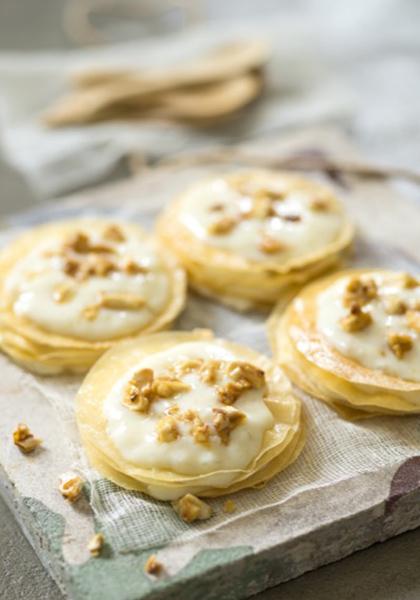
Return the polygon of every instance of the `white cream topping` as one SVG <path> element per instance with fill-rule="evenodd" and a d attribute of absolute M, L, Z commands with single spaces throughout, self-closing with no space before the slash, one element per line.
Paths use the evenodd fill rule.
<path fill-rule="evenodd" d="M 333 347 L 343 355 L 355 360 L 368 369 L 380 370 L 386 374 L 410 381 L 420 381 L 420 344 L 419 333 L 408 327 L 405 314 L 399 315 L 388 314 L 385 309 L 386 303 L 392 299 L 402 299 L 409 307 L 413 307 L 420 302 L 420 286 L 408 289 L 401 286 L 401 279 L 397 276 L 388 278 L 378 274 L 367 274 L 368 278 L 373 277 L 378 286 L 378 297 L 370 301 L 363 309 L 371 315 L 372 323 L 363 330 L 354 332 L 347 332 L 340 326 L 340 320 L 348 314 L 349 310 L 343 306 L 343 295 L 349 281 L 348 277 L 340 279 L 320 294 L 317 300 L 317 329 L 329 343 Z M 387 338 L 391 332 L 407 334 L 412 338 L 413 346 L 402 358 L 397 358 L 388 345 Z"/>
<path fill-rule="evenodd" d="M 49 332 L 95 342 L 125 336 L 142 328 L 152 321 L 164 308 L 168 301 L 170 290 L 169 278 L 158 256 L 150 243 L 140 238 L 132 231 L 119 226 L 124 234 L 125 240 L 121 242 L 105 242 L 115 250 L 110 256 L 118 265 L 129 258 L 147 269 L 146 273 L 129 274 L 120 269 L 105 276 L 89 276 L 85 281 L 78 281 L 63 272 L 64 258 L 59 253 L 65 239 L 57 235 L 49 237 L 34 247 L 31 252 L 18 262 L 8 276 L 6 282 L 6 292 L 11 300 L 15 314 L 26 318 Z M 94 319 L 90 320 L 83 316 L 84 309 L 97 303 L 103 293 L 108 294 L 127 294 L 142 298 L 146 301 L 142 308 L 134 310 L 101 308 Z M 93 243 L 105 243 L 101 235 L 106 226 L 102 225 L 92 228 L 77 227 L 77 232 L 81 231 L 87 234 Z M 72 294 L 67 301 L 61 302 L 54 301 L 54 292 L 64 284 L 71 286 Z"/>
<path fill-rule="evenodd" d="M 272 174 L 256 177 L 254 186 L 251 179 L 248 185 L 250 190 L 246 195 L 234 187 L 228 179 L 220 178 L 206 181 L 196 186 L 186 193 L 180 210 L 180 220 L 194 236 L 215 247 L 255 261 L 271 260 L 286 262 L 309 255 L 323 248 L 337 238 L 343 227 L 344 215 L 339 204 L 335 201 L 331 203 L 332 209 L 325 211 L 315 211 L 310 208 L 310 200 L 319 195 L 320 189 L 317 185 L 313 191 L 308 187 L 298 189 L 282 176 Z M 271 191 L 278 191 L 285 194 L 284 199 L 272 203 L 278 215 L 264 219 L 254 217 L 242 219 L 228 232 L 223 234 L 213 234 L 208 231 L 212 224 L 225 217 L 234 218 L 251 207 L 254 194 L 261 188 L 267 188 Z M 279 252 L 268 254 L 259 249 L 259 242 L 264 234 L 279 242 L 285 247 Z M 297 220 L 287 220 L 287 217 L 299 215 Z M 219 209 L 213 210 L 216 205 Z"/>
<path fill-rule="evenodd" d="M 182 412 L 192 408 L 205 423 L 211 425 L 213 416 L 212 407 L 224 407 L 218 398 L 216 388 L 203 383 L 196 372 L 183 375 L 182 380 L 190 385 L 190 391 L 183 392 L 169 399 L 158 399 L 153 402 L 147 414 L 130 410 L 122 404 L 123 393 L 135 371 L 145 368 L 151 368 L 157 377 L 167 375 L 167 369 L 177 362 L 195 358 L 222 360 L 227 361 L 242 359 L 216 343 L 206 342 L 190 342 L 147 357 L 133 369 L 118 380 L 104 401 L 103 409 L 107 422 L 107 432 L 115 446 L 126 461 L 148 469 L 166 469 L 176 473 L 194 476 L 220 470 L 245 469 L 261 450 L 264 432 L 274 425 L 273 416 L 263 401 L 263 389 L 252 389 L 243 393 L 234 404 L 235 408 L 245 413 L 246 419 L 231 432 L 228 444 L 224 445 L 214 430 L 211 435 L 207 444 L 195 443 L 190 431 L 190 423 L 179 423 L 180 436 L 175 441 L 163 442 L 158 440 L 156 430 L 157 423 L 167 410 L 176 403 Z M 227 485 L 236 477 L 231 473 L 216 473 L 211 479 L 211 484 L 216 486 Z"/>

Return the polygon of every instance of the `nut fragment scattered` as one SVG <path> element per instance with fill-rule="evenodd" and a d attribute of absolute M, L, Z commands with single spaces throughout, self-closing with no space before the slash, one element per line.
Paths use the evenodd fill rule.
<path fill-rule="evenodd" d="M 111 294 L 107 293 L 104 293 L 101 298 L 100 303 L 101 307 L 107 308 L 113 310 L 137 310 L 143 308 L 146 302 L 142 297 L 136 295 L 121 293 L 115 293 Z"/>
<path fill-rule="evenodd" d="M 148 273 L 148 269 L 144 266 L 140 265 L 133 260 L 131 259 L 126 259 L 122 262 L 121 266 L 121 270 L 126 273 L 130 275 L 144 274 Z"/>
<path fill-rule="evenodd" d="M 300 222 L 302 219 L 301 215 L 295 214 L 284 214 L 280 217 L 284 220 L 290 222 Z"/>
<path fill-rule="evenodd" d="M 81 495 L 82 490 L 83 486 L 83 479 L 78 475 L 71 472 L 62 474 L 59 480 L 59 490 L 63 497 L 71 502 L 75 502 Z"/>
<path fill-rule="evenodd" d="M 409 310 L 406 314 L 406 321 L 408 326 L 412 329 L 419 333 L 420 333 L 420 311 L 418 310 Z"/>
<path fill-rule="evenodd" d="M 225 234 L 230 233 L 237 224 L 237 220 L 232 217 L 226 216 L 214 222 L 209 226 L 208 231 L 210 234 L 217 235 L 221 235 Z"/>
<path fill-rule="evenodd" d="M 266 234 L 264 234 L 261 239 L 258 246 L 260 251 L 266 254 L 274 254 L 285 250 L 286 246 L 281 242 Z"/>
<path fill-rule="evenodd" d="M 233 405 L 243 392 L 248 390 L 250 387 L 248 383 L 240 382 L 235 382 L 229 381 L 224 385 L 217 388 L 218 395 L 220 402 L 226 405 Z"/>
<path fill-rule="evenodd" d="M 208 360 L 203 363 L 200 368 L 200 377 L 202 382 L 206 384 L 211 385 L 215 383 L 217 379 L 219 370 L 222 362 L 215 360 Z"/>
<path fill-rule="evenodd" d="M 153 370 L 146 368 L 136 372 L 129 382 L 125 390 L 122 402 L 125 406 L 132 410 L 146 413 L 148 410 L 154 395 L 152 384 L 153 384 L 154 375 Z"/>
<path fill-rule="evenodd" d="M 196 416 L 193 421 L 191 432 L 194 442 L 198 444 L 206 444 L 209 440 L 210 433 L 210 429 L 209 425 L 203 422 L 200 417 Z"/>
<path fill-rule="evenodd" d="M 347 284 L 345 290 L 343 298 L 343 305 L 346 307 L 350 307 L 355 303 L 361 307 L 377 297 L 378 291 L 376 282 L 373 278 L 365 279 L 361 279 L 357 277 L 352 277 Z"/>
<path fill-rule="evenodd" d="M 341 327 L 344 331 L 352 333 L 364 330 L 372 323 L 372 318 L 370 314 L 362 310 L 359 304 L 353 303 L 350 308 L 349 313 L 340 320 Z"/>
<path fill-rule="evenodd" d="M 160 418 L 157 424 L 156 430 L 157 432 L 158 441 L 164 443 L 169 443 L 175 441 L 179 436 L 179 432 L 178 428 L 177 421 L 172 415 L 167 415 Z"/>
<path fill-rule="evenodd" d="M 228 374 L 236 381 L 245 381 L 249 383 L 250 387 L 259 388 L 263 386 L 265 382 L 265 375 L 264 371 L 255 366 L 250 363 L 239 361 L 232 361 L 228 366 Z"/>
<path fill-rule="evenodd" d="M 64 245 L 64 251 L 68 251 L 73 252 L 77 254 L 89 254 L 110 253 L 114 252 L 113 248 L 108 245 L 104 244 L 94 244 L 90 239 L 87 234 L 81 232 L 77 232 L 69 237 Z"/>
<path fill-rule="evenodd" d="M 231 432 L 237 427 L 246 419 L 246 414 L 231 406 L 227 406 L 225 407 L 215 407 L 212 409 L 213 415 L 213 423 L 217 433 L 224 445 L 228 445 Z"/>
<path fill-rule="evenodd" d="M 390 315 L 401 315 L 405 314 L 407 310 L 407 306 L 405 302 L 401 299 L 395 296 L 391 296 L 384 299 L 384 305 L 386 313 Z"/>
<path fill-rule="evenodd" d="M 64 303 L 69 301 L 73 297 L 74 293 L 74 287 L 70 283 L 64 282 L 57 286 L 53 291 L 53 298 L 54 302 L 59 303 Z"/>
<path fill-rule="evenodd" d="M 224 503 L 223 506 L 223 510 L 224 512 L 229 514 L 235 512 L 236 510 L 236 506 L 235 502 L 231 499 L 227 499 Z"/>
<path fill-rule="evenodd" d="M 419 280 L 408 273 L 404 273 L 401 275 L 401 279 L 403 287 L 407 289 L 411 289 L 416 288 L 419 284 Z"/>
<path fill-rule="evenodd" d="M 156 395 L 162 398 L 169 398 L 179 393 L 187 392 L 191 389 L 189 385 L 184 382 L 177 379 L 171 378 L 159 378 L 154 381 L 153 386 L 153 390 Z"/>
<path fill-rule="evenodd" d="M 390 349 L 398 359 L 402 359 L 406 353 L 412 349 L 413 345 L 413 340 L 410 335 L 394 332 L 390 332 L 387 337 L 388 345 Z"/>
<path fill-rule="evenodd" d="M 103 534 L 100 532 L 94 535 L 91 539 L 88 544 L 88 549 L 90 553 L 93 557 L 97 557 L 100 555 L 103 548 L 105 542 L 105 538 Z"/>
<path fill-rule="evenodd" d="M 146 574 L 151 575 L 158 576 L 163 570 L 163 565 L 157 559 L 156 555 L 150 555 L 147 560 L 144 566 L 144 570 Z"/>
<path fill-rule="evenodd" d="M 26 424 L 20 423 L 17 427 L 13 434 L 13 440 L 14 444 L 18 446 L 21 451 L 27 454 L 32 452 L 38 447 L 42 444 L 42 440 L 34 436 Z"/>
<path fill-rule="evenodd" d="M 192 494 L 189 493 L 178 500 L 173 502 L 172 505 L 175 510 L 182 520 L 189 523 L 199 520 L 205 520 L 211 517 L 212 513 L 211 507 L 206 503 Z"/>
<path fill-rule="evenodd" d="M 104 239 L 119 243 L 125 241 L 125 237 L 121 229 L 121 228 L 116 225 L 110 225 L 104 230 L 103 235 Z"/>
<path fill-rule="evenodd" d="M 330 203 L 326 198 L 319 196 L 318 197 L 314 197 L 310 199 L 309 204 L 310 209 L 317 212 L 325 212 L 329 210 L 330 208 Z"/>

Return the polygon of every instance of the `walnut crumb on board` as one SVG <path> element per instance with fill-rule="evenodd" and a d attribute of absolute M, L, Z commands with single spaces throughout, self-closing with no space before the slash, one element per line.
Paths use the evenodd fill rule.
<path fill-rule="evenodd" d="M 17 427 L 13 433 L 13 442 L 23 453 L 28 454 L 34 451 L 38 447 L 42 444 L 42 440 L 34 436 L 26 424 L 20 423 Z"/>
<path fill-rule="evenodd" d="M 96 533 L 91 539 L 88 544 L 88 549 L 90 553 L 93 557 L 97 557 L 100 555 L 103 548 L 105 542 L 105 538 L 103 534 L 101 533 Z"/>
<path fill-rule="evenodd" d="M 160 575 L 163 570 L 163 566 L 161 562 L 158 561 L 156 555 L 152 554 L 148 558 L 144 566 L 144 570 L 146 574 L 151 575 L 157 576 Z"/>
<path fill-rule="evenodd" d="M 211 517 L 212 513 L 211 507 L 206 503 L 192 494 L 189 493 L 178 500 L 172 502 L 172 506 L 182 520 L 189 523 L 199 520 L 205 520 Z"/>
<path fill-rule="evenodd" d="M 83 480 L 78 474 L 71 472 L 62 474 L 59 480 L 59 490 L 63 497 L 71 502 L 74 502 L 80 498 L 83 486 Z"/>

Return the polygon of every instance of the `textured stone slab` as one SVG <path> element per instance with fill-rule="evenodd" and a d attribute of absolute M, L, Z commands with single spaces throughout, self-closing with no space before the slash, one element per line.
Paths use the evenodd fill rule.
<path fill-rule="evenodd" d="M 251 513 L 245 512 L 219 528 L 191 539 L 179 539 L 162 547 L 118 552 L 109 544 L 100 558 L 91 559 L 85 547 L 95 529 L 101 529 L 101 521 L 92 512 L 88 497 L 72 506 L 64 502 L 57 490 L 57 480 L 60 474 L 81 461 L 80 449 L 70 412 L 65 419 L 55 403 L 31 377 L 0 355 L 0 439 L 1 491 L 44 564 L 68 596 L 76 600 L 127 600 L 179 598 L 243 598 L 404 531 L 420 525 L 420 442 L 408 444 L 403 459 L 399 453 L 389 464 L 338 478 L 334 482 L 304 489 L 300 487 L 280 504 L 267 505 Z M 389 187 L 378 181 L 356 182 L 348 179 L 347 184 L 359 188 L 350 209 L 356 219 L 360 233 L 355 259 L 373 264 L 380 257 L 412 266 L 417 265 L 419 208 L 411 197 L 400 196 L 397 201 Z M 127 218 L 138 197 L 151 199 L 164 188 L 169 197 L 189 181 L 209 170 L 204 166 L 186 168 L 173 166 L 151 171 L 132 181 L 89 192 L 51 206 L 48 218 L 90 207 L 112 212 L 120 206 Z M 336 136 L 321 132 L 312 132 L 281 141 L 273 139 L 255 149 L 276 156 L 284 152 L 317 148 L 341 157 L 349 155 L 349 150 Z M 23 456 L 9 441 L 16 422 L 29 420 L 31 427 L 44 441 L 44 450 L 30 456 Z M 143 574 L 143 564 L 151 551 L 156 551 L 167 568 L 167 576 L 158 582 L 151 581 Z M 14 217 L 10 222 L 13 226 L 39 221 L 39 212 Z"/>

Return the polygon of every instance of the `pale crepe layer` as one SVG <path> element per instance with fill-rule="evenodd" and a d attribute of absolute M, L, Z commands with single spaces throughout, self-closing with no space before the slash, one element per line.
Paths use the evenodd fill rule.
<path fill-rule="evenodd" d="M 168 349 L 185 342 L 213 339 L 210 332 L 201 330 L 192 332 L 171 332 L 152 335 L 122 343 L 105 354 L 89 372 L 77 396 L 76 411 L 81 438 L 92 464 L 104 475 L 123 487 L 139 490 L 159 498 L 172 499 L 190 491 L 209 496 L 223 494 L 229 491 L 261 484 L 286 466 L 296 458 L 303 444 L 303 436 L 299 401 L 291 394 L 290 387 L 280 370 L 265 357 L 240 346 L 218 340 L 217 343 L 239 354 L 241 358 L 265 369 L 269 385 L 269 399 L 266 403 L 274 418 L 277 426 L 265 432 L 260 452 L 245 469 L 217 471 L 195 476 L 181 474 L 168 470 L 143 468 L 124 459 L 107 434 L 107 425 L 102 409 L 104 399 L 115 380 L 148 355 Z M 229 485 L 218 487 L 214 485 L 214 481 L 224 475 L 229 475 Z"/>
<path fill-rule="evenodd" d="M 281 295 L 294 288 L 298 289 L 309 280 L 339 264 L 351 244 L 354 234 L 354 228 L 348 220 L 344 219 L 342 229 L 336 239 L 320 250 L 298 258 L 283 262 L 269 258 L 263 261 L 254 261 L 220 248 L 216 248 L 194 236 L 190 230 L 182 223 L 180 217 L 183 195 L 168 207 L 159 221 L 157 228 L 159 235 L 167 247 L 171 247 L 187 271 L 190 285 L 199 292 L 218 299 L 227 304 L 246 310 L 250 308 L 267 308 L 277 301 Z M 304 182 L 308 186 L 310 182 Z"/>
<path fill-rule="evenodd" d="M 4 294 L 0 296 L 0 347 L 17 362 L 31 370 L 45 374 L 59 373 L 63 371 L 84 372 L 96 361 L 99 356 L 117 342 L 128 337 L 106 341 L 85 341 L 79 338 L 58 335 L 43 329 L 26 318 L 16 315 Z M 0 255 L 0 292 L 4 287 L 5 279 L 15 264 L 43 239 L 52 234 L 66 235 L 78 228 L 100 223 L 112 225 L 116 222 L 99 219 L 84 219 L 71 221 L 51 223 L 29 231 L 10 244 Z M 164 310 L 159 313 L 144 327 L 133 332 L 129 337 L 134 337 L 142 333 L 149 333 L 167 328 L 183 308 L 185 301 L 186 280 L 184 271 L 175 259 L 154 242 L 158 254 L 163 264 L 170 282 L 171 292 Z M 120 224 L 127 230 L 133 231 L 144 239 L 150 239 L 138 226 L 125 223 Z"/>
<path fill-rule="evenodd" d="M 420 413 L 420 384 L 388 375 L 378 370 L 367 369 L 357 362 L 344 356 L 329 345 L 316 329 L 316 297 L 339 278 L 350 275 L 358 275 L 371 272 L 371 270 L 353 270 L 332 275 L 306 287 L 285 310 L 282 305 L 275 309 L 268 323 L 269 334 L 275 356 L 291 380 L 305 391 L 329 404 L 347 418 L 351 419 L 364 418 L 381 414 L 411 414 Z"/>

